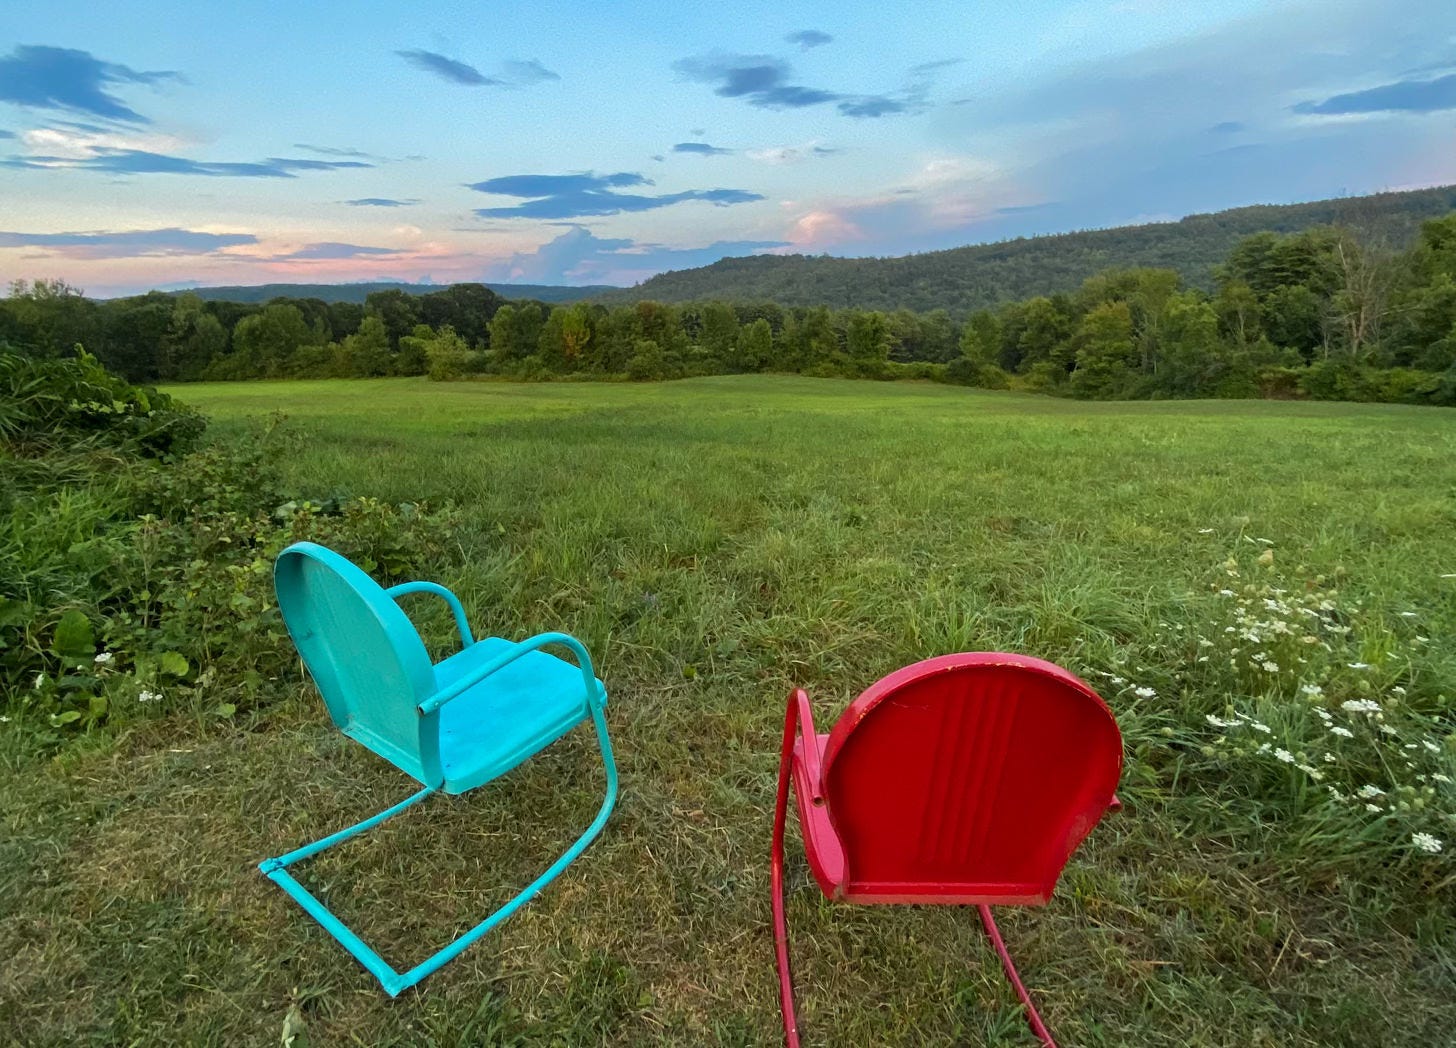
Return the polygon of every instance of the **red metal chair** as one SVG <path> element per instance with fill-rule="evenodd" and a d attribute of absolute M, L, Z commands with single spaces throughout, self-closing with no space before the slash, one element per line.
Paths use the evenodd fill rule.
<path fill-rule="evenodd" d="M 1088 685 L 1059 666 L 1031 657 L 996 653 L 965 653 L 933 658 L 904 668 L 878 681 L 852 702 L 829 734 L 815 734 L 808 693 L 798 688 L 789 699 L 784 728 L 771 856 L 772 903 L 782 1012 L 788 1048 L 799 1046 L 791 978 L 783 890 L 783 843 L 789 786 L 792 781 L 809 868 L 827 899 L 862 904 L 970 904 L 978 907 L 982 923 L 1042 1045 L 1056 1048 L 1006 950 L 989 906 L 1046 904 L 1071 853 L 1109 808 L 1120 806 L 1114 793 L 1122 766 L 1121 736 L 1109 708 Z"/>

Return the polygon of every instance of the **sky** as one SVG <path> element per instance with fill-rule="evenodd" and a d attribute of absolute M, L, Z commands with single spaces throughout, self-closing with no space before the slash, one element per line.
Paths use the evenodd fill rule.
<path fill-rule="evenodd" d="M 0 279 L 61 278 L 98 296 L 195 285 L 384 280 L 632 285 L 656 273 L 749 254 L 898 255 L 1036 234 L 1163 220 L 1252 203 L 1282 203 L 1456 182 L 1456 2 L 1444 0 L 930 0 L 913 3 L 648 0 L 402 4 L 395 0 L 323 0 L 299 5 L 205 0 L 82 1 L 68 5 L 0 4 Z"/>

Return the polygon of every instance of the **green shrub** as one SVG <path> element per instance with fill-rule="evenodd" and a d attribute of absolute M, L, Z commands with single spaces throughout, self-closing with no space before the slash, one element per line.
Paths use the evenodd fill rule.
<path fill-rule="evenodd" d="M 11 347 L 0 345 L 0 437 L 11 446 L 39 445 L 54 448 L 84 441 L 109 447 L 132 449 L 152 457 L 184 450 L 193 445 L 206 427 L 202 416 L 155 389 L 136 386 L 106 372 L 94 358 L 83 351 L 75 358 L 46 360 L 12 351 Z"/>
<path fill-rule="evenodd" d="M 162 395 L 129 387 L 84 357 L 74 361 L 45 361 L 28 368 L 3 357 L 8 426 L 0 437 L 0 467 L 9 512 L 0 530 L 0 685 L 6 717 L 25 716 L 40 734 L 58 742 L 62 732 L 183 710 L 204 717 L 228 717 L 298 686 L 298 666 L 274 603 L 270 570 L 277 553 L 294 540 L 311 539 L 336 549 L 387 583 L 414 576 L 451 557 L 454 511 L 366 499 L 284 500 L 277 464 L 294 445 L 275 419 L 257 432 L 181 452 L 202 430 L 203 418 Z M 118 405 L 105 411 L 91 405 L 104 392 Z"/>

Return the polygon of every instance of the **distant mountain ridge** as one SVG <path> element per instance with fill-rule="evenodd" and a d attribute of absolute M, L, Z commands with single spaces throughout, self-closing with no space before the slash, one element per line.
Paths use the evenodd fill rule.
<path fill-rule="evenodd" d="M 306 284 L 280 283 L 246 286 L 223 286 L 168 289 L 167 294 L 195 294 L 205 300 L 244 303 L 261 303 L 280 297 L 300 299 L 313 298 L 328 302 L 346 302 L 363 304 L 370 293 L 397 289 L 418 296 L 446 290 L 451 284 L 426 284 L 384 281 L 380 282 L 332 284 Z M 551 285 L 484 283 L 486 287 L 507 299 L 528 299 L 551 303 L 570 303 L 620 289 L 610 285 L 596 285 L 577 287 Z"/>
<path fill-rule="evenodd" d="M 1260 232 L 1292 233 L 1318 225 L 1338 223 L 1355 227 L 1366 240 L 1384 241 L 1399 250 L 1413 243 L 1422 222 L 1456 210 L 1456 185 L 1285 205 L 1259 205 L 1185 217 L 1178 221 L 1040 236 L 890 258 L 849 258 L 796 255 L 764 255 L 723 259 L 708 266 L 659 274 L 634 287 L 594 295 L 595 300 L 613 305 L 642 300 L 674 302 L 715 299 L 731 301 L 773 301 L 785 306 L 825 305 L 837 308 L 934 310 L 945 309 L 956 315 L 1034 296 L 1075 290 L 1087 278 L 1107 268 L 1158 267 L 1177 269 L 1189 285 L 1211 289 L 1215 271 L 1241 237 Z"/>

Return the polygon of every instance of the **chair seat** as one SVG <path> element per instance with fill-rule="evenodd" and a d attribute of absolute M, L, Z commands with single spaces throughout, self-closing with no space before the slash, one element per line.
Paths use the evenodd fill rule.
<path fill-rule="evenodd" d="M 498 777 L 550 744 L 589 716 L 581 669 L 542 651 L 533 651 L 510 663 L 443 706 L 440 711 L 440 760 L 444 775 L 444 792 L 460 794 Z M 515 646 L 502 638 L 485 638 L 434 666 L 436 690 L 444 687 Z"/>

